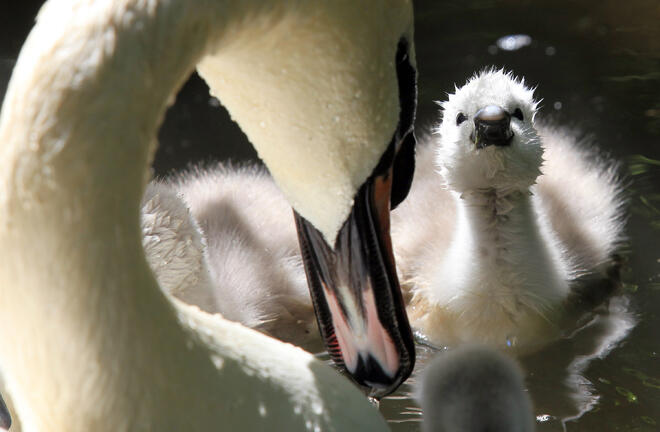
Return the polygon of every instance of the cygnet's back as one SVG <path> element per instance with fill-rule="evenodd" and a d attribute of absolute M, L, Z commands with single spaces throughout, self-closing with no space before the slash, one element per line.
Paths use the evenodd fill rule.
<path fill-rule="evenodd" d="M 624 228 L 625 220 L 625 197 L 616 162 L 608 158 L 588 140 L 579 136 L 578 132 L 548 124 L 541 123 L 537 128 L 541 136 L 544 149 L 544 162 L 541 169 L 543 174 L 538 178 L 534 191 L 538 198 L 539 214 L 546 218 L 565 249 L 566 259 L 571 262 L 575 277 L 586 275 L 602 278 L 612 262 L 612 258 L 625 238 Z"/>

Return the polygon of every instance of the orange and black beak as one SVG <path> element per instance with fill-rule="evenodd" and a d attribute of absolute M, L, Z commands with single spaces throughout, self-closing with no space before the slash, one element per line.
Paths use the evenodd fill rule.
<path fill-rule="evenodd" d="M 397 69 L 399 80 L 401 111 L 399 125 L 387 150 L 371 175 L 361 187 L 354 199 L 353 209 L 338 234 L 334 245 L 329 245 L 321 233 L 299 214 L 295 214 L 300 244 L 311 294 L 320 330 L 332 359 L 344 367 L 358 384 L 368 387 L 371 395 L 381 397 L 391 393 L 411 374 L 415 362 L 414 343 L 397 278 L 390 234 L 390 210 L 405 198 L 410 187 L 414 170 L 415 139 L 412 128 L 416 101 L 416 74 L 407 57 L 407 44 L 401 42 L 397 55 Z"/>

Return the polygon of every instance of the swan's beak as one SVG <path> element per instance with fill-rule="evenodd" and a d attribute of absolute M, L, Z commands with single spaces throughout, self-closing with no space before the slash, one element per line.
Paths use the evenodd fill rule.
<path fill-rule="evenodd" d="M 399 122 L 388 147 L 370 176 L 360 187 L 354 199 L 352 210 L 339 231 L 333 245 L 306 219 L 295 213 L 298 234 L 310 291 L 320 329 L 328 351 L 335 362 L 345 368 L 357 383 L 366 387 L 372 396 L 381 397 L 393 392 L 412 372 L 415 360 L 414 343 L 399 286 L 390 235 L 390 210 L 398 205 L 406 196 L 410 188 L 414 171 L 415 141 L 413 127 L 416 105 L 416 71 L 409 56 L 409 44 L 403 39 L 399 42 L 395 62 L 399 88 Z"/>
<path fill-rule="evenodd" d="M 344 366 L 358 384 L 368 387 L 371 395 L 379 397 L 391 393 L 411 374 L 414 364 L 414 345 L 397 278 L 390 235 L 391 192 L 397 193 L 397 187 L 393 189 L 394 169 L 402 153 L 410 153 L 407 157 L 414 158 L 414 138 L 411 134 L 404 139 L 396 157 L 392 157 L 394 146 L 385 155 L 370 178 L 364 183 L 355 197 L 353 209 L 339 232 L 334 246 L 328 245 L 323 235 L 306 220 L 296 213 L 296 220 L 305 267 L 319 326 L 328 351 L 335 362 Z"/>
<path fill-rule="evenodd" d="M 510 123 L 511 119 L 511 115 L 501 107 L 494 105 L 490 105 L 478 110 L 474 117 L 474 122 L 475 128 L 470 138 L 478 150 L 491 145 L 500 146 L 506 146 L 510 144 L 513 134 Z"/>

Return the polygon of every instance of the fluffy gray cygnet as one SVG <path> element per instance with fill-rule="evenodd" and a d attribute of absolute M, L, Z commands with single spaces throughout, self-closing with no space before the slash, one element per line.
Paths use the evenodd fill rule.
<path fill-rule="evenodd" d="M 534 430 L 534 421 L 530 399 L 524 388 L 523 376 L 517 364 L 511 359 L 492 349 L 480 346 L 466 345 L 438 355 L 425 369 L 421 378 L 417 396 L 423 410 L 423 432 L 530 432 Z"/>

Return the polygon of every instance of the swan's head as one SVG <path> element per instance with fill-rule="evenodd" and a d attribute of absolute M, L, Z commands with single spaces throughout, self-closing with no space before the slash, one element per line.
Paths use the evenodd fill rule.
<path fill-rule="evenodd" d="M 198 70 L 245 132 L 294 209 L 303 258 L 320 329 L 332 358 L 346 367 L 357 382 L 370 387 L 372 395 L 384 395 L 394 390 L 411 372 L 414 362 L 414 346 L 397 279 L 389 232 L 389 211 L 405 197 L 412 181 L 415 140 L 412 131 L 416 102 L 416 68 L 412 29 L 412 12 L 410 1 L 362 2 L 344 0 L 301 2 L 281 15 L 252 18 L 243 38 L 239 36 L 200 63 Z M 259 24 L 269 26 L 272 32 L 259 31 Z"/>
<path fill-rule="evenodd" d="M 415 142 L 412 130 L 416 101 L 416 77 L 411 0 L 355 1 L 149 1 L 123 0 L 98 2 L 80 1 L 72 8 L 59 1 L 46 2 L 17 62 L 0 117 L 0 153 L 3 164 L 20 168 L 0 170 L 0 198 L 14 190 L 22 202 L 40 202 L 54 190 L 95 209 L 107 219 L 124 220 L 130 215 L 130 228 L 139 233 L 138 210 L 159 121 L 178 87 L 195 67 L 246 134 L 296 212 L 301 245 L 319 323 L 333 357 L 344 363 L 356 380 L 382 394 L 392 391 L 411 373 L 414 362 L 414 347 L 398 284 L 389 235 L 389 210 L 406 196 L 411 182 Z M 119 204 L 100 198 L 122 196 Z M 89 217 L 89 227 L 100 222 Z M 78 198 L 85 192 L 95 199 Z"/>
<path fill-rule="evenodd" d="M 525 86 L 524 82 L 501 70 L 487 70 L 476 75 L 441 104 L 443 109 L 443 121 L 436 131 L 439 135 L 439 147 L 437 153 L 437 163 L 450 189 L 463 193 L 471 191 L 494 189 L 503 193 L 526 190 L 533 184 L 540 173 L 543 153 L 539 136 L 534 127 L 534 119 L 538 103 L 533 99 L 533 90 Z"/>

